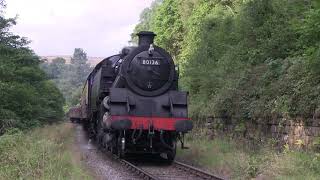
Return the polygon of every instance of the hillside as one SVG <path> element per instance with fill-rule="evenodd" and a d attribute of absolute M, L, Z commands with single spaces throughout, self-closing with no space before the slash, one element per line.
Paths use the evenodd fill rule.
<path fill-rule="evenodd" d="M 48 62 L 50 62 L 54 59 L 60 57 L 64 59 L 65 59 L 67 64 L 70 64 L 71 58 L 73 56 L 69 55 L 54 55 L 50 56 L 41 56 L 39 57 L 43 60 L 48 60 Z M 88 60 L 88 64 L 89 62 L 90 66 L 94 66 L 99 63 L 99 62 L 105 58 L 106 57 L 92 57 L 88 56 L 87 58 Z"/>

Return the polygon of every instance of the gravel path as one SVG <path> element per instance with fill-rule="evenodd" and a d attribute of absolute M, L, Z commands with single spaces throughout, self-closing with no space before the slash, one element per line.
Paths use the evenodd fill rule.
<path fill-rule="evenodd" d="M 130 172 L 115 160 L 109 157 L 98 150 L 91 142 L 86 136 L 86 134 L 83 129 L 81 125 L 75 124 L 76 133 L 75 140 L 75 154 L 80 154 L 81 159 L 86 165 L 90 170 L 95 178 L 99 180 L 125 180 L 140 179 L 139 177 L 135 175 Z"/>

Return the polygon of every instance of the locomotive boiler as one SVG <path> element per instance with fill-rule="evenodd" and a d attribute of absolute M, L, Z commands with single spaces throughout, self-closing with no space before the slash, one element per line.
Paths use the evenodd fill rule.
<path fill-rule="evenodd" d="M 82 122 L 88 131 L 91 137 L 96 139 L 99 145 L 122 157 L 127 154 L 148 153 L 160 155 L 172 163 L 175 156 L 177 141 L 180 141 L 183 149 L 184 145 L 184 134 L 193 128 L 192 122 L 188 117 L 187 99 L 188 93 L 178 90 L 178 71 L 171 56 L 163 48 L 154 45 L 154 38 L 156 35 L 152 32 L 143 31 L 137 34 L 139 38 L 138 46 L 134 47 L 125 47 L 119 54 L 106 58 L 99 63 L 90 74 L 83 89 L 81 101 L 82 116 L 83 116 Z"/>

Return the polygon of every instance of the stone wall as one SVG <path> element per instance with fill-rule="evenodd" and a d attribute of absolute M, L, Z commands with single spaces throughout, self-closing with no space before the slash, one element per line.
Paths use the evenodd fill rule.
<path fill-rule="evenodd" d="M 210 136 L 213 137 L 219 135 L 227 135 L 232 136 L 243 137 L 252 140 L 259 141 L 263 141 L 267 138 L 274 138 L 280 146 L 287 144 L 292 147 L 306 148 L 311 147 L 315 144 L 320 143 L 320 118 L 311 118 L 307 119 L 299 118 L 292 119 L 282 118 L 275 118 L 268 120 L 259 119 L 255 120 L 247 121 L 241 121 L 235 118 L 219 118 L 211 117 L 207 119 L 207 126 L 210 130 Z"/>

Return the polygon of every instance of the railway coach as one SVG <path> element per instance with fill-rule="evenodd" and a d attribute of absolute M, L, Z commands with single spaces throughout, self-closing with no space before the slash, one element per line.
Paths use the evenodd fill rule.
<path fill-rule="evenodd" d="M 76 107 L 71 107 L 67 113 L 68 114 L 66 114 L 69 119 L 72 123 L 76 122 L 80 122 L 82 118 L 82 116 L 81 107 L 79 106 L 74 106 Z"/>

